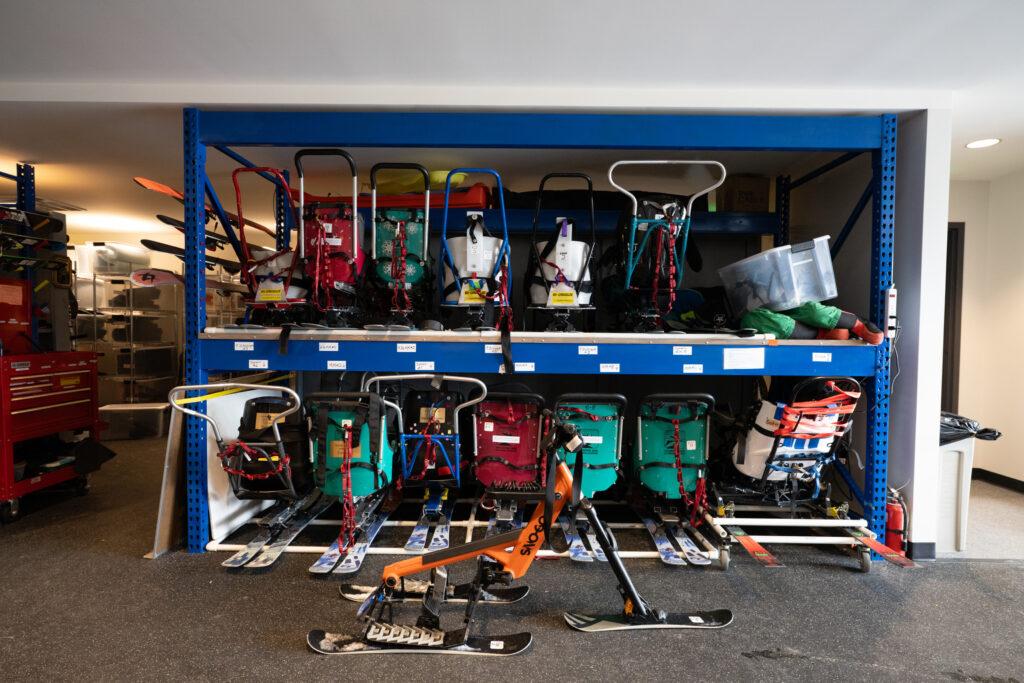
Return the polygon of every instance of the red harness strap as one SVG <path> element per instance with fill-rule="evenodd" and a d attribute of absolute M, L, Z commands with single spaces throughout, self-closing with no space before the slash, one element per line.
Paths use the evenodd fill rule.
<path fill-rule="evenodd" d="M 352 443 L 353 439 L 351 426 L 346 425 L 343 429 L 345 434 L 340 469 L 343 494 L 341 502 L 342 508 L 342 516 L 338 539 L 339 551 L 344 552 L 355 543 L 356 518 L 356 511 L 352 491 L 351 471 L 353 450 Z"/>
<path fill-rule="evenodd" d="M 430 409 L 430 414 L 429 419 L 420 433 L 425 439 L 424 450 L 423 468 L 419 474 L 409 478 L 412 480 L 421 480 L 425 478 L 429 470 L 433 469 L 436 465 L 436 457 L 435 446 L 432 440 L 433 433 L 430 430 L 437 427 L 439 423 L 436 418 L 436 414 L 438 409 L 432 406 Z"/>
<path fill-rule="evenodd" d="M 396 225 L 395 242 L 392 253 L 391 268 L 391 275 L 393 280 L 392 303 L 392 308 L 396 310 L 410 310 L 412 306 L 410 298 L 406 289 L 406 263 L 407 253 L 405 221 L 398 221 Z"/>
<path fill-rule="evenodd" d="M 290 470 L 289 466 L 290 458 L 285 454 L 278 454 L 274 452 L 262 453 L 251 447 L 242 441 L 237 440 L 224 447 L 218 454 L 224 470 L 229 474 L 238 476 L 248 480 L 263 480 L 283 474 L 288 475 Z M 230 466 L 228 461 L 236 457 L 243 457 L 251 460 L 265 457 L 272 465 L 274 457 L 278 457 L 278 464 L 269 471 L 261 473 L 253 473 Z"/>
<path fill-rule="evenodd" d="M 675 460 L 675 466 L 680 496 L 684 504 L 690 511 L 690 525 L 695 528 L 701 524 L 703 520 L 698 513 L 706 506 L 706 490 L 705 479 L 702 475 L 697 478 L 693 500 L 685 489 L 683 470 L 680 428 L 681 420 L 672 418 L 674 437 L 673 449 Z"/>
<path fill-rule="evenodd" d="M 803 440 L 828 438 L 842 436 L 848 428 L 849 420 L 837 421 L 841 416 L 853 414 L 861 393 L 844 391 L 831 382 L 827 386 L 836 392 L 830 396 L 814 401 L 797 402 L 783 407 L 778 428 L 774 431 L 775 436 L 789 437 Z M 806 425 L 803 418 L 823 416 L 832 415 L 837 417 L 836 428 L 818 432 L 796 432 L 802 422 Z"/>

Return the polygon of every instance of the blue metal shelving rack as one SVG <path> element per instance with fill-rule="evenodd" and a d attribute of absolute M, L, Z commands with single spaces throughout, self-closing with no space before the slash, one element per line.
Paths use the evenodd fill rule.
<path fill-rule="evenodd" d="M 205 171 L 207 148 L 212 147 L 248 164 L 231 146 L 333 147 L 546 148 L 562 149 L 831 151 L 844 153 L 820 171 L 824 172 L 863 152 L 873 155 L 873 180 L 865 192 L 872 200 L 871 315 L 879 321 L 884 313 L 885 291 L 891 287 L 895 204 L 896 121 L 895 115 L 842 117 L 806 116 L 713 116 L 618 114 L 463 113 L 205 111 L 184 109 L 184 176 L 186 220 L 186 379 L 188 384 L 204 384 L 210 372 L 248 370 L 338 370 L 496 372 L 495 340 L 483 335 L 454 338 L 377 336 L 367 333 L 294 333 L 286 354 L 280 353 L 272 331 L 205 334 L 204 222 L 206 201 L 220 214 L 224 212 Z M 868 388 L 865 512 L 873 532 L 884 534 L 890 386 L 890 342 L 872 348 L 856 343 L 787 343 L 693 340 L 683 337 L 640 343 L 606 335 L 552 338 L 519 332 L 513 341 L 513 355 L 522 372 L 573 374 L 750 375 L 788 375 L 845 374 L 874 377 Z M 202 553 L 209 539 L 206 468 L 206 431 L 204 422 L 188 419 L 186 437 L 188 550 Z M 708 222 L 706 231 L 773 234 L 778 244 L 788 240 L 790 190 L 810 178 L 777 180 L 777 223 L 746 217 L 732 223 Z"/>

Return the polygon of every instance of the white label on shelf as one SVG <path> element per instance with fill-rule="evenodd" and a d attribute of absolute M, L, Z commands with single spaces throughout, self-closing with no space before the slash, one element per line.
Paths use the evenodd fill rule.
<path fill-rule="evenodd" d="M 254 341 L 235 341 L 233 347 L 235 351 L 254 351 Z"/>
<path fill-rule="evenodd" d="M 335 352 L 339 350 L 339 342 L 319 342 L 318 347 L 319 352 Z"/>
<path fill-rule="evenodd" d="M 347 361 L 343 360 L 327 360 L 327 370 L 347 370 Z"/>
<path fill-rule="evenodd" d="M 520 444 L 520 437 L 516 435 L 496 435 L 492 437 L 492 442 L 498 444 Z"/>
<path fill-rule="evenodd" d="M 249 359 L 248 364 L 248 369 L 268 369 L 268 359 Z"/>
<path fill-rule="evenodd" d="M 435 369 L 435 365 L 434 361 L 415 361 L 415 370 L 420 371 L 432 371 Z"/>
<path fill-rule="evenodd" d="M 417 348 L 416 343 L 397 343 L 396 348 L 398 353 L 415 353 Z"/>
<path fill-rule="evenodd" d="M 600 373 L 618 373 L 620 370 L 620 364 L 616 363 L 602 363 L 599 367 Z"/>
<path fill-rule="evenodd" d="M 703 374 L 703 364 L 683 364 L 683 374 Z"/>
<path fill-rule="evenodd" d="M 500 344 L 484 344 L 484 350 L 485 354 L 502 354 L 502 349 Z"/>
<path fill-rule="evenodd" d="M 581 438 L 585 444 L 596 444 L 598 445 L 603 444 L 603 436 L 589 436 L 585 435 Z"/>
<path fill-rule="evenodd" d="M 832 363 L 832 352 L 812 352 L 812 362 Z"/>
<path fill-rule="evenodd" d="M 598 347 L 595 345 L 578 345 L 578 355 L 598 355 Z"/>
<path fill-rule="evenodd" d="M 763 369 L 765 366 L 765 351 L 763 347 L 748 347 L 746 348 L 725 348 L 723 351 L 723 369 L 730 370 Z"/>
<path fill-rule="evenodd" d="M 483 428 L 485 432 L 493 432 L 494 428 L 494 423 L 492 422 L 484 422 L 483 424 Z"/>
<path fill-rule="evenodd" d="M 514 362 L 514 370 L 517 372 L 535 372 L 535 362 Z"/>
<path fill-rule="evenodd" d="M 691 451 L 696 450 L 697 446 L 697 444 L 695 440 L 688 440 L 687 439 L 685 448 L 687 451 Z"/>
<path fill-rule="evenodd" d="M 692 356 L 692 346 L 673 346 L 673 356 Z"/>

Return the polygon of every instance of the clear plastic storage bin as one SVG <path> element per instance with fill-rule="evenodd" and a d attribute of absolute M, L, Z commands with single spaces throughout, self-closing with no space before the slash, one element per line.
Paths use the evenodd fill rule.
<path fill-rule="evenodd" d="M 807 242 L 779 247 L 760 253 L 719 269 L 718 273 L 724 284 L 736 316 L 759 307 L 778 311 L 789 310 L 809 301 L 823 301 L 836 297 L 838 293 L 828 244 L 829 236 L 823 236 Z"/>

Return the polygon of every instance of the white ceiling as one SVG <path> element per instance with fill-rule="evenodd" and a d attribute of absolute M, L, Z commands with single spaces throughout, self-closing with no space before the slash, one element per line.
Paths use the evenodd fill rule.
<path fill-rule="evenodd" d="M 441 3 L 247 0 L 110 0 L 100 3 L 68 0 L 4 3 L 4 56 L 0 63 L 0 171 L 19 159 L 38 162 L 40 194 L 86 206 L 92 216 L 77 215 L 74 224 L 119 225 L 128 232 L 139 228 L 144 217 L 174 207 L 132 186 L 132 175 L 145 175 L 176 184 L 181 176 L 180 107 L 186 104 L 210 106 L 421 107 L 620 108 L 728 110 L 899 111 L 953 107 L 953 177 L 987 180 L 1024 167 L 1024 53 L 1017 34 L 1024 23 L 1024 2 L 1002 1 L 869 0 L 856 3 L 823 3 L 812 0 L 704 2 L 656 1 L 627 3 L 599 0 L 586 3 L 520 0 L 498 4 L 456 0 Z M 733 164 L 771 173 L 797 160 L 782 157 L 756 163 L 736 157 Z M 973 138 L 1004 137 L 1004 144 L 986 150 L 966 151 L 962 145 Z M 435 152 L 429 162 L 441 165 L 466 159 Z M 523 158 L 503 154 L 499 159 L 514 168 Z"/>

